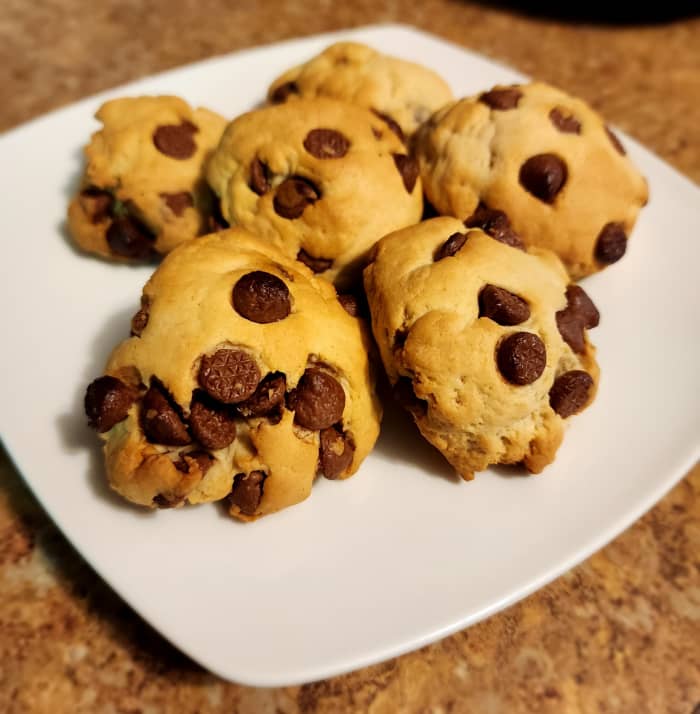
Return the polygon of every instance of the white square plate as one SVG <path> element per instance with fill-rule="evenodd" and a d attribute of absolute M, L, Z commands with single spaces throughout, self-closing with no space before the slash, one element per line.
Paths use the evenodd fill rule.
<path fill-rule="evenodd" d="M 149 268 L 113 265 L 77 254 L 64 236 L 65 207 L 81 172 L 82 147 L 97 124 L 91 117 L 103 100 L 120 95 L 172 93 L 232 116 L 260 102 L 270 81 L 286 67 L 304 60 L 339 38 L 352 38 L 433 67 L 462 95 L 523 78 L 514 72 L 433 37 L 401 26 L 379 26 L 260 48 L 182 68 L 93 97 L 0 136 L 1 231 L 5 245 L 0 292 L 4 314 L 0 426 L 7 449 L 42 504 L 88 562 L 139 613 L 180 649 L 220 676 L 252 685 L 283 685 L 318 679 L 373 663 L 424 645 L 484 618 L 538 588 L 595 551 L 641 515 L 677 481 L 700 455 L 699 317 L 697 267 L 700 263 L 700 191 L 644 148 L 625 138 L 630 155 L 649 179 L 652 199 L 642 215 L 623 262 L 585 282 L 602 313 L 602 323 L 594 333 L 603 375 L 596 403 L 573 422 L 555 463 L 539 477 L 514 478 L 511 471 L 493 469 L 467 484 L 450 477 L 450 469 L 400 413 L 387 413 L 381 440 L 358 474 L 348 482 L 319 481 L 307 502 L 252 524 L 237 524 L 212 505 L 148 513 L 121 502 L 106 489 L 97 438 L 86 427 L 81 402 L 87 383 L 100 374 L 110 349 L 128 333 Z"/>

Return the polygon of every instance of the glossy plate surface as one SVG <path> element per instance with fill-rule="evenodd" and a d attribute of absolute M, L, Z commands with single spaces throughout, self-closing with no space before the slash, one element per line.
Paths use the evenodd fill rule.
<path fill-rule="evenodd" d="M 122 502 L 105 487 L 98 442 L 86 426 L 81 404 L 86 384 L 101 372 L 110 349 L 127 334 L 149 269 L 114 265 L 77 254 L 64 236 L 64 210 L 80 174 L 83 144 L 97 125 L 92 116 L 104 99 L 124 95 L 173 93 L 232 117 L 260 102 L 270 81 L 288 66 L 303 61 L 337 39 L 350 37 L 434 68 L 462 95 L 523 78 L 512 71 L 431 36 L 401 26 L 380 26 L 269 46 L 196 64 L 119 88 L 44 117 L 0 137 L 3 256 L 0 295 L 4 317 L 0 403 L 0 427 L 5 446 L 44 507 L 90 564 L 130 605 L 180 649 L 217 674 L 246 684 L 279 685 L 310 681 L 367 665 L 421 646 L 488 616 L 541 586 L 589 555 L 635 520 L 668 490 L 700 456 L 699 306 L 697 268 L 700 263 L 700 190 L 657 158 L 624 136 L 629 153 L 650 181 L 651 196 L 622 262 L 585 282 L 603 317 L 593 336 L 603 374 L 596 403 L 573 422 L 555 463 L 538 477 L 519 478 L 509 470 L 491 469 L 469 484 L 460 482 L 401 414 L 388 413 L 379 445 L 354 478 L 342 483 L 320 480 L 306 503 L 250 525 L 235 524 L 213 505 L 147 514 Z"/>

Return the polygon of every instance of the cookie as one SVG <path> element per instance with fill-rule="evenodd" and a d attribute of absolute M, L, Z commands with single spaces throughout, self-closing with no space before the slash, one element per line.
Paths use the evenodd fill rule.
<path fill-rule="evenodd" d="M 391 234 L 378 243 L 374 260 L 365 270 L 364 276 L 375 338 L 396 397 L 408 409 L 424 437 L 437 448 L 466 480 L 492 464 L 523 463 L 529 471 L 537 473 L 553 460 L 563 435 L 565 420 L 588 405 L 595 395 L 599 372 L 586 330 L 598 324 L 598 311 L 582 289 L 570 281 L 560 260 L 548 250 L 518 248 L 513 233 L 494 237 L 479 229 L 467 229 L 457 218 L 439 217 Z"/>
<path fill-rule="evenodd" d="M 192 109 L 181 99 L 171 96 L 117 99 L 104 103 L 95 116 L 104 126 L 94 134 L 85 150 L 87 162 L 80 190 L 70 203 L 68 210 L 69 230 L 77 245 L 85 251 L 116 260 L 145 260 L 156 254 L 166 254 L 180 243 L 216 228 L 215 203 L 204 178 L 204 164 L 218 142 L 225 126 L 225 119 L 206 109 Z"/>
<path fill-rule="evenodd" d="M 104 374 L 89 385 L 85 400 L 86 413 L 103 440 L 107 475 L 112 488 L 133 503 L 153 507 L 228 499 L 231 515 L 247 521 L 307 499 L 318 472 L 330 479 L 344 479 L 356 472 L 379 434 L 380 408 L 374 393 L 368 357 L 369 336 L 361 321 L 343 307 L 332 285 L 241 228 L 233 228 L 187 242 L 166 257 L 144 288 L 141 308 L 132 319 L 132 335 L 113 351 Z"/>
<path fill-rule="evenodd" d="M 527 245 L 551 249 L 560 257 L 575 280 L 612 264 L 622 257 L 640 209 L 648 200 L 648 186 L 627 155 L 621 143 L 594 110 L 582 101 L 540 82 L 524 85 L 496 88 L 475 97 L 460 100 L 439 110 L 416 135 L 414 144 L 427 197 L 439 213 L 464 219 L 478 211 L 503 210 Z"/>
<path fill-rule="evenodd" d="M 207 177 L 212 188 L 220 199 L 222 216 L 232 225 L 239 225 L 261 236 L 291 257 L 300 260 L 315 272 L 344 288 L 360 278 L 360 272 L 369 250 L 377 240 L 387 233 L 417 222 L 422 214 L 422 190 L 417 175 L 418 167 L 396 135 L 387 129 L 383 121 L 366 109 L 329 99 L 297 101 L 256 110 L 238 117 L 227 128 L 208 166 Z"/>
<path fill-rule="evenodd" d="M 387 127 L 401 138 L 408 137 L 434 112 L 454 98 L 450 88 L 440 76 L 423 66 L 383 54 L 365 45 L 351 42 L 341 42 L 332 45 L 304 64 L 289 70 L 273 82 L 268 91 L 268 100 L 273 103 L 280 103 L 298 98 L 330 97 L 362 106 L 371 110 L 386 123 Z"/>

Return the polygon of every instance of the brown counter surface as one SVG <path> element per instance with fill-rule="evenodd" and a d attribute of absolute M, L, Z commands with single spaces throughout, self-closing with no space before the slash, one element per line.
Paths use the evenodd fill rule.
<path fill-rule="evenodd" d="M 49 714 L 199 712 L 294 714 L 298 712 L 453 713 L 501 714 L 587 712 L 700 714 L 700 467 L 696 466 L 654 509 L 598 554 L 526 600 L 474 627 L 414 653 L 344 676 L 299 687 L 263 690 L 238 686 L 216 679 L 176 651 L 128 608 L 85 564 L 42 511 L 5 456 L 0 453 L 0 712 Z M 378 22 L 402 22 L 420 27 L 583 96 L 614 122 L 697 182 L 700 178 L 700 19 L 686 19 L 655 26 L 597 26 L 526 17 L 498 8 L 447 0 L 333 3 L 178 0 L 150 3 L 128 0 L 88 3 L 77 0 L 3 0 L 0 15 L 0 130 L 110 86 L 205 57 L 286 38 Z"/>

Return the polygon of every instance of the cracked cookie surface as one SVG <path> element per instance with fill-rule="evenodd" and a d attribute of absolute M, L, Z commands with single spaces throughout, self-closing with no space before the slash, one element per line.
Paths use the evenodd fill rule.
<path fill-rule="evenodd" d="M 413 139 L 427 198 L 439 213 L 465 219 L 480 208 L 504 211 L 526 245 L 547 248 L 558 254 L 575 280 L 617 262 L 624 254 L 639 211 L 649 198 L 647 184 L 631 162 L 620 142 L 590 105 L 548 85 L 539 83 L 497 88 L 449 105 L 434 114 Z"/>
<path fill-rule="evenodd" d="M 343 287 L 358 281 L 369 250 L 386 233 L 420 221 L 423 203 L 417 165 L 399 139 L 388 129 L 383 121 L 366 109 L 330 99 L 298 100 L 253 111 L 237 118 L 228 126 L 208 168 L 208 182 L 220 200 L 222 215 L 233 225 L 239 225 L 263 237 L 291 257 L 300 260 L 317 273 Z"/>
<path fill-rule="evenodd" d="M 374 111 L 398 135 L 408 137 L 434 112 L 454 98 L 450 88 L 440 76 L 424 66 L 386 55 L 360 43 L 342 42 L 332 45 L 307 62 L 289 70 L 273 82 L 268 91 L 268 99 L 275 104 L 300 98 L 330 97 L 359 105 Z"/>
<path fill-rule="evenodd" d="M 173 96 L 118 98 L 103 104 L 95 115 L 104 126 L 93 135 L 85 150 L 86 166 L 80 189 L 68 207 L 68 224 L 71 235 L 81 249 L 114 260 L 145 260 L 159 254 L 166 254 L 181 242 L 215 229 L 214 200 L 204 178 L 204 164 L 217 144 L 225 126 L 224 118 L 204 108 L 193 109 L 181 99 Z"/>
<path fill-rule="evenodd" d="M 523 463 L 532 472 L 539 472 L 552 461 L 563 436 L 565 420 L 589 405 L 595 394 L 599 372 L 586 331 L 598 324 L 598 311 L 582 289 L 570 281 L 559 259 L 551 251 L 532 249 L 530 253 L 512 245 L 512 237 L 468 228 L 452 217 L 439 217 L 391 234 L 378 243 L 374 260 L 365 269 L 364 277 L 375 339 L 396 398 L 408 409 L 424 437 L 435 446 L 466 480 L 491 464 Z"/>
<path fill-rule="evenodd" d="M 113 489 L 134 503 L 154 508 L 227 499 L 231 514 L 247 521 L 299 502 L 308 496 L 317 473 L 331 479 L 344 479 L 356 471 L 378 437 L 380 414 L 368 358 L 369 336 L 363 322 L 345 310 L 332 285 L 241 228 L 233 228 L 186 243 L 168 255 L 145 286 L 141 306 L 132 323 L 132 336 L 114 349 L 103 375 L 89 385 L 84 403 L 91 424 L 103 437 L 107 476 Z"/>

